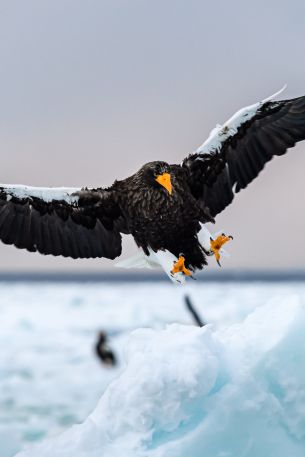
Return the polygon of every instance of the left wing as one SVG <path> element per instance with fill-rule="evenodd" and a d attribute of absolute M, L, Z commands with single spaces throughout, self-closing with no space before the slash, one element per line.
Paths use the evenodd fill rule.
<path fill-rule="evenodd" d="M 43 254 L 76 258 L 87 258 L 104 257 L 112 259 L 121 255 L 121 242 L 120 225 L 122 225 L 122 215 L 115 202 L 113 191 L 103 189 L 51 188 L 42 188 L 19 185 L 6 185 L 0 184 L 0 239 L 6 244 L 12 244 L 19 248 L 34 252 L 38 251 Z"/>
<path fill-rule="evenodd" d="M 267 162 L 271 160 L 275 155 L 279 156 L 285 154 L 288 148 L 293 147 L 297 142 L 305 139 L 305 97 L 281 101 L 272 101 L 281 91 L 263 101 L 247 107 L 240 110 L 222 126 L 217 126 L 210 134 L 209 138 L 198 148 L 196 152 L 185 159 L 181 165 L 189 171 L 189 184 L 193 194 L 209 212 L 213 218 L 232 202 L 235 193 L 246 187 L 252 180 L 256 178 Z"/>

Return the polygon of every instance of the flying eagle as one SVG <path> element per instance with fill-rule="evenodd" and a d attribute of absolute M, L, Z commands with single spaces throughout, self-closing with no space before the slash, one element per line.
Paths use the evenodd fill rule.
<path fill-rule="evenodd" d="M 207 256 L 214 255 L 219 263 L 222 246 L 231 238 L 223 234 L 212 238 L 203 224 L 210 222 L 233 201 L 234 195 L 247 186 L 273 157 L 282 155 L 299 141 L 305 139 L 305 96 L 289 100 L 273 101 L 280 91 L 269 98 L 240 110 L 226 122 L 212 130 L 207 140 L 193 153 L 183 160 L 180 165 L 171 165 L 163 161 L 156 161 L 145 164 L 135 174 L 121 181 L 116 181 L 108 188 L 42 188 L 19 185 L 0 185 L 0 239 L 5 243 L 33 252 L 75 258 L 103 258 L 114 259 L 122 255 L 121 234 L 132 234 L 141 254 L 130 260 L 120 262 L 123 267 L 161 265 L 170 278 L 177 282 L 184 282 L 185 277 L 207 264 Z"/>

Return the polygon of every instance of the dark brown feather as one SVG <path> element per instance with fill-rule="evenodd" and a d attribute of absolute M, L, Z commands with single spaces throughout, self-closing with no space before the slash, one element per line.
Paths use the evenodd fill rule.
<path fill-rule="evenodd" d="M 267 162 L 275 156 L 282 155 L 297 142 L 305 139 L 305 96 L 296 99 L 274 102 L 266 102 L 257 112 L 253 118 L 243 123 L 238 129 L 237 133 L 225 140 L 220 150 L 209 154 L 193 154 L 184 160 L 183 165 L 189 172 L 189 184 L 194 196 L 202 201 L 203 205 L 209 209 L 213 218 L 232 202 L 235 193 L 248 186 L 251 181 L 257 177 Z"/>
<path fill-rule="evenodd" d="M 88 190 L 81 192 L 78 205 L 70 205 L 64 201 L 55 201 L 47 202 L 42 199 L 29 197 L 18 199 L 15 195 L 12 199 L 7 190 L 4 186 L 0 192 L 0 239 L 6 244 L 13 244 L 17 247 L 33 252 L 37 251 L 43 254 L 76 258 L 87 258 L 104 257 L 112 259 L 120 255 L 121 251 L 121 236 L 119 232 L 114 226 L 114 222 L 121 214 L 119 209 L 111 198 L 110 192 L 93 190 L 93 197 Z"/>

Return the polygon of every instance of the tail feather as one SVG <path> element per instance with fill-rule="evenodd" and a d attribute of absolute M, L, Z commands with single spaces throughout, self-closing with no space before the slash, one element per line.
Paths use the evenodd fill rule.
<path fill-rule="evenodd" d="M 178 260 L 173 254 L 166 250 L 162 251 L 155 252 L 150 248 L 148 248 L 150 255 L 146 256 L 143 251 L 140 251 L 135 255 L 129 258 L 118 261 L 115 265 L 116 267 L 125 268 L 150 268 L 161 267 L 170 279 L 175 283 L 183 284 L 185 282 L 185 278 L 183 274 L 179 273 L 172 275 L 171 272 L 174 263 Z"/>

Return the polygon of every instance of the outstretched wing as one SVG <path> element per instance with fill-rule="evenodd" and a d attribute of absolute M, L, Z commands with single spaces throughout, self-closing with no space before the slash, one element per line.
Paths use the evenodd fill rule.
<path fill-rule="evenodd" d="M 18 185 L 0 185 L 0 239 L 7 244 L 12 244 L 19 248 L 33 252 L 37 251 L 43 254 L 76 258 L 89 258 L 104 257 L 112 259 L 120 255 L 121 251 L 121 236 L 119 230 L 120 221 L 122 217 L 119 209 L 115 203 L 111 191 L 100 189 L 43 188 Z"/>
<path fill-rule="evenodd" d="M 265 100 L 240 110 L 222 126 L 217 126 L 211 133 L 209 137 L 198 150 L 183 161 L 182 166 L 187 168 L 189 172 L 191 190 L 194 195 L 210 213 L 214 217 L 232 202 L 235 193 L 246 187 L 258 175 L 265 165 L 269 161 L 276 155 L 282 155 L 297 142 L 305 139 L 305 97 L 281 101 L 271 101 L 278 93 Z"/>

